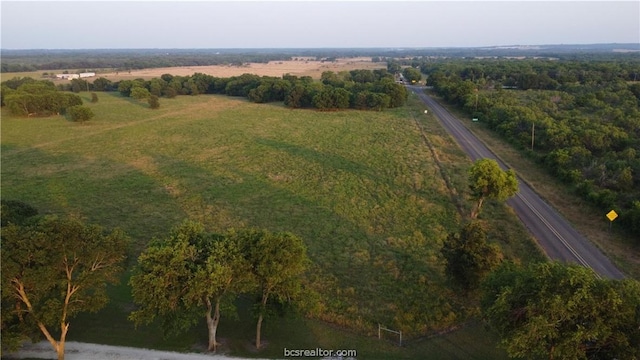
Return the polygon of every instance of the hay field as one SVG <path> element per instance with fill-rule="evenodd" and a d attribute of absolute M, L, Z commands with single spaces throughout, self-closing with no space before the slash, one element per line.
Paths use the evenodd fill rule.
<path fill-rule="evenodd" d="M 281 61 L 272 61 L 268 63 L 248 63 L 242 66 L 224 65 L 170 67 L 141 69 L 142 70 L 98 72 L 96 77 L 86 79 L 91 82 L 100 76 L 112 81 L 129 80 L 140 78 L 147 80 L 159 77 L 163 74 L 170 74 L 180 76 L 187 76 L 196 73 L 202 73 L 218 77 L 228 77 L 237 76 L 248 73 L 264 76 L 274 76 L 279 77 L 285 74 L 300 76 L 310 76 L 315 79 L 319 79 L 323 71 L 332 71 L 336 72 L 363 69 L 373 70 L 386 68 L 386 62 L 373 63 L 369 57 L 347 58 L 340 58 L 333 62 L 312 61 L 301 57 L 296 58 L 301 60 Z M 31 77 L 35 79 L 41 79 L 43 72 L 54 73 L 62 73 L 62 70 L 43 70 L 31 72 L 9 73 L 3 73 L 0 79 L 4 81 L 16 77 Z M 70 80 L 50 79 L 55 83 L 68 83 Z M 66 69 L 71 73 L 75 70 Z"/>
<path fill-rule="evenodd" d="M 381 69 L 386 68 L 386 63 L 375 63 L 371 62 L 370 58 L 348 58 L 346 59 L 339 59 L 335 62 L 326 62 L 305 60 L 277 61 L 272 61 L 268 63 L 250 63 L 242 66 L 226 65 L 199 66 L 179 67 L 170 67 L 150 69 L 134 70 L 130 72 L 120 72 L 102 73 L 98 75 L 113 81 L 141 78 L 148 79 L 160 77 L 163 74 L 169 74 L 181 76 L 187 76 L 196 73 L 202 73 L 218 77 L 228 77 L 237 76 L 248 73 L 264 76 L 274 76 L 278 77 L 284 74 L 289 74 L 297 76 L 310 76 L 318 80 L 323 71 L 348 71 L 356 69 Z"/>

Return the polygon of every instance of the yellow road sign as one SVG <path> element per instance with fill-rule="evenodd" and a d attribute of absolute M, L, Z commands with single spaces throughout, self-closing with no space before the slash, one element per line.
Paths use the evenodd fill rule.
<path fill-rule="evenodd" d="M 618 214 L 613 210 L 610 211 L 610 212 L 606 214 L 606 216 L 610 221 L 614 221 L 618 216 Z"/>

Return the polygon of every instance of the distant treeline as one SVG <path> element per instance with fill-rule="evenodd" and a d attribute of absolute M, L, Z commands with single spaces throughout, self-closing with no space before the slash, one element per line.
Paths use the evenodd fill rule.
<path fill-rule="evenodd" d="M 553 61 L 533 60 L 519 61 L 475 60 L 420 63 L 416 64 L 427 77 L 427 84 L 446 100 L 456 105 L 521 149 L 559 179 L 573 187 L 575 192 L 594 205 L 594 210 L 604 214 L 614 208 L 621 216 L 616 222 L 640 240 L 640 58 L 634 60 L 590 62 L 584 61 Z"/>
<path fill-rule="evenodd" d="M 123 71 L 146 68 L 217 65 L 238 65 L 246 63 L 262 63 L 307 58 L 312 58 L 316 60 L 357 57 L 370 57 L 384 60 L 396 58 L 407 59 L 427 57 L 467 58 L 478 57 L 553 57 L 561 59 L 581 59 L 604 60 L 616 58 L 637 58 L 640 44 L 595 44 L 593 45 L 552 45 L 532 47 L 440 48 L 400 48 L 314 49 L 137 49 L 45 50 L 41 49 L 31 50 L 1 50 L 0 70 L 2 73 L 68 69 L 113 69 Z M 627 53 L 613 52 L 617 50 L 632 51 Z"/>
<path fill-rule="evenodd" d="M 379 111 L 404 105 L 408 94 L 404 86 L 395 82 L 394 76 L 385 69 L 378 70 L 355 70 L 338 73 L 327 71 L 322 74 L 321 81 L 315 81 L 309 76 L 301 77 L 286 75 L 280 78 L 247 74 L 226 78 L 221 78 L 199 73 L 189 76 L 176 76 L 168 74 L 149 80 L 139 79 L 114 82 L 104 78 L 99 78 L 90 83 L 83 79 L 73 79 L 67 84 L 61 84 L 56 87 L 60 90 L 77 92 L 84 91 L 118 91 L 124 96 L 143 94 L 171 98 L 181 95 L 222 94 L 230 96 L 245 97 L 255 103 L 282 102 L 290 108 L 312 108 L 322 110 L 336 110 L 348 108 Z M 30 112 L 21 111 L 23 102 L 16 101 L 17 94 L 21 94 L 25 101 L 36 98 L 28 94 L 34 91 L 22 91 L 34 88 L 51 90 L 55 88 L 52 82 L 45 80 L 34 80 L 30 78 L 15 78 L 2 83 L 2 105 L 11 108 L 15 114 L 25 115 Z"/>
<path fill-rule="evenodd" d="M 248 62 L 257 63 L 266 63 L 273 61 L 291 60 L 291 56 L 283 54 L 225 54 L 191 53 L 152 52 L 134 53 L 103 53 L 85 50 L 81 52 L 59 53 L 39 53 L 38 57 L 25 54 L 5 55 L 3 51 L 0 69 L 1 73 L 12 72 L 20 72 L 63 69 L 113 69 L 121 71 L 150 68 L 188 66 L 225 65 L 241 65 Z"/>
<path fill-rule="evenodd" d="M 222 94 L 230 96 L 245 97 L 256 103 L 281 102 L 291 108 L 313 108 L 321 110 L 355 109 L 380 111 L 384 109 L 402 106 L 406 102 L 407 94 L 405 87 L 395 82 L 393 75 L 383 68 L 379 70 L 354 70 L 347 72 L 335 73 L 329 70 L 322 73 L 320 83 L 307 76 L 300 77 L 289 75 L 278 77 L 261 76 L 249 74 L 224 78 L 198 73 L 188 76 L 176 76 L 168 74 L 149 80 L 138 79 L 134 80 L 125 80 L 114 83 L 104 78 L 99 78 L 90 84 L 81 79 L 75 79 L 61 88 L 64 90 L 78 91 L 87 89 L 95 91 L 118 91 L 124 96 L 130 96 L 135 88 L 144 88 L 153 96 L 172 98 L 179 95 Z"/>

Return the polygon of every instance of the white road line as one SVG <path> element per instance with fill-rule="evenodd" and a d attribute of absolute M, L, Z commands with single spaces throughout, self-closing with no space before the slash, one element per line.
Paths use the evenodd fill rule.
<path fill-rule="evenodd" d="M 515 195 L 521 199 L 526 206 L 546 225 L 549 229 L 563 244 L 574 256 L 582 265 L 592 270 L 597 277 L 601 279 L 600 275 L 596 272 L 582 256 L 576 251 L 556 229 L 552 226 L 532 204 L 523 196 L 519 192 Z"/>

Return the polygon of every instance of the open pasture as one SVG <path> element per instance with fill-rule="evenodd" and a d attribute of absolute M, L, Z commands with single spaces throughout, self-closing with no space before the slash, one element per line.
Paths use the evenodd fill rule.
<path fill-rule="evenodd" d="M 436 163 L 409 114 L 410 107 L 383 112 L 346 111 L 326 112 L 288 109 L 278 104 L 257 104 L 222 96 L 181 96 L 175 99 L 162 99 L 160 110 L 151 110 L 143 103 L 111 93 L 99 93 L 99 103 L 89 103 L 89 93 L 82 95 L 97 116 L 84 125 L 68 122 L 63 118 L 15 118 L 2 111 L 2 198 L 26 201 L 46 213 L 77 216 L 87 222 L 124 229 L 133 239 L 132 260 L 151 238 L 160 237 L 185 217 L 201 221 L 211 230 L 222 231 L 230 227 L 251 226 L 292 232 L 304 239 L 312 262 L 308 286 L 319 294 L 320 307 L 313 317 L 372 336 L 380 323 L 404 331 L 407 337 L 432 333 L 459 322 L 454 313 L 459 304 L 444 280 L 439 249 L 448 232 L 456 230 L 460 217 Z M 431 120 L 425 127 L 433 130 L 440 162 L 463 194 L 465 170 L 469 163 Z M 124 320 L 130 299 L 123 284 L 116 301 L 105 310 L 109 319 L 121 319 L 120 332 L 111 343 L 129 343 L 133 326 Z M 514 247 L 505 251 L 511 257 L 521 257 L 532 249 L 507 235 L 503 226 L 493 239 Z M 511 224 L 515 219 L 500 206 L 490 210 L 498 223 Z M 267 338 L 279 325 L 265 328 Z"/>

